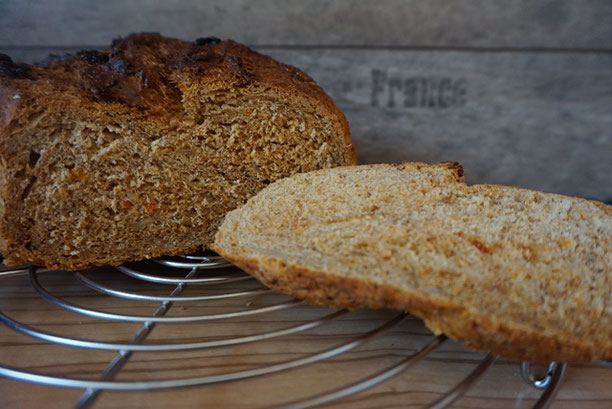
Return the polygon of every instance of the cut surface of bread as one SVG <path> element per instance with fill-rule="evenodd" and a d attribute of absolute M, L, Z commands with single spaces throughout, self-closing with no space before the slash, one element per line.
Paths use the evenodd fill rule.
<path fill-rule="evenodd" d="M 229 213 L 217 234 L 213 249 L 273 289 L 305 300 L 310 303 L 338 308 L 388 308 L 409 312 L 423 319 L 431 330 L 463 341 L 466 346 L 514 359 L 536 361 L 588 361 L 612 358 L 612 208 L 596 202 L 504 186 L 464 184 L 462 167 L 454 163 L 437 164 L 406 163 L 402 165 L 350 166 L 296 175 L 272 184 L 239 208 Z"/>
<path fill-rule="evenodd" d="M 0 54 L 0 250 L 9 266 L 27 262 L 54 268 L 73 269 L 190 252 L 209 245 L 224 215 L 274 180 L 299 172 L 357 163 L 347 121 L 324 91 L 306 74 L 230 40 L 207 38 L 191 43 L 150 34 L 138 34 L 114 41 L 111 47 L 102 51 L 87 51 L 55 59 L 42 66 L 16 63 Z"/>

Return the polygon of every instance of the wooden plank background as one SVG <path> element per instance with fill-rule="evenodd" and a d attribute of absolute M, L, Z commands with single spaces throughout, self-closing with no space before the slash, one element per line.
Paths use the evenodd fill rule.
<path fill-rule="evenodd" d="M 361 163 L 456 160 L 464 165 L 469 183 L 493 183 L 514 185 L 611 202 L 612 196 L 612 2 L 605 0 L 504 1 L 456 0 L 385 0 L 374 2 L 343 0 L 328 2 L 311 0 L 271 1 L 138 1 L 134 0 L 94 2 L 80 0 L 36 1 L 0 0 L 0 51 L 18 60 L 33 62 L 43 60 L 47 55 L 107 46 L 113 38 L 137 31 L 158 31 L 165 35 L 189 40 L 208 35 L 235 39 L 306 71 L 326 89 L 349 120 Z"/>

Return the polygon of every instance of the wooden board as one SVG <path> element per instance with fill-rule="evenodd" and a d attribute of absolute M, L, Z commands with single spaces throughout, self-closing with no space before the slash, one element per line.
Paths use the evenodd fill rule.
<path fill-rule="evenodd" d="M 464 166 L 468 182 L 517 185 L 523 187 L 608 201 L 612 200 L 612 81 L 610 77 L 612 53 L 500 52 L 419 50 L 295 48 L 258 47 L 258 50 L 306 71 L 328 92 L 348 118 L 361 163 L 416 161 L 437 162 L 450 160 L 459 162 Z M 75 52 L 75 48 L 49 48 L 8 50 L 0 48 L 0 52 L 12 52 L 16 59 L 36 61 L 51 53 Z"/>
<path fill-rule="evenodd" d="M 612 3 L 606 0 L 517 0 L 509 2 L 472 0 L 385 0 L 373 2 L 354 0 L 338 0 L 331 2 L 315 0 L 275 0 L 269 1 L 215 0 L 203 2 L 198 0 L 172 1 L 108 0 L 100 3 L 83 0 L 29 1 L 10 0 L 0 3 L 0 42 L 4 45 L 106 45 L 110 39 L 136 31 L 158 31 L 170 36 L 189 39 L 210 35 L 232 38 L 251 45 L 319 45 L 475 47 L 500 48 L 561 48 L 612 49 Z"/>
<path fill-rule="evenodd" d="M 612 3 L 604 0 L 515 1 L 511 2 L 389 0 L 372 3 L 344 0 L 332 2 L 304 1 L 213 1 L 204 3 L 194 0 L 168 3 L 153 1 L 111 1 L 99 3 L 74 0 L 50 2 L 0 2 L 0 51 L 26 62 L 42 61 L 47 55 L 103 47 L 118 36 L 139 31 L 157 31 L 187 40 L 207 35 L 233 38 L 306 71 L 328 91 L 349 120 L 361 163 L 454 160 L 464 165 L 469 183 L 507 184 L 612 202 L 612 81 L 609 76 L 612 65 Z"/>
<path fill-rule="evenodd" d="M 93 408 L 155 408 L 174 407 L 180 401 L 180 408 L 261 408 L 305 398 L 364 379 L 399 362 L 428 343 L 433 337 L 419 320 L 408 318 L 384 334 L 351 351 L 313 365 L 301 367 L 285 372 L 236 382 L 173 390 L 145 392 L 102 392 Z M 363 310 L 351 313 L 313 330 L 254 343 L 216 349 L 158 353 L 135 353 L 117 376 L 117 380 L 146 380 L 173 379 L 225 373 L 255 368 L 302 357 L 339 345 L 375 328 L 395 316 L 395 312 Z M 426 358 L 402 374 L 374 388 L 329 406 L 335 408 L 385 408 L 400 407 L 421 408 L 435 401 L 473 370 L 484 355 L 465 349 L 458 343 L 448 341 Z M 0 277 L 0 312 L 39 329 L 68 336 L 127 343 L 140 326 L 90 318 L 63 310 L 44 301 L 30 287 L 26 276 Z M 97 379 L 114 356 L 114 352 L 85 350 L 54 345 L 19 334 L 0 324 L 0 364 L 15 366 L 24 370 L 80 378 Z M 188 324 L 159 324 L 148 337 L 146 343 L 190 342 L 249 335 L 286 327 L 329 314 L 329 309 L 300 306 L 288 310 L 235 319 Z M 541 393 L 523 382 L 518 363 L 499 359 L 454 407 L 465 408 L 530 408 Z M 612 403 L 612 371 L 596 364 L 571 366 L 554 408 L 608 408 Z M 115 313 L 150 315 L 158 303 L 125 300 L 97 293 L 84 287 L 69 273 L 40 273 L 40 282 L 49 292 L 77 305 Z M 38 385 L 0 378 L 0 406 L 4 408 L 39 408 L 43 401 L 46 408 L 72 408 L 83 391 Z M 170 309 L 169 316 L 183 316 L 227 312 L 259 307 L 285 301 L 284 297 L 272 295 L 249 298 L 177 304 Z M 142 294 L 167 295 L 172 286 L 142 283 L 112 270 L 99 270 L 86 276 L 115 289 L 125 289 Z M 189 286 L 183 295 L 199 295 L 258 288 L 254 280 L 219 286 Z"/>
<path fill-rule="evenodd" d="M 609 74 L 612 66 L 612 54 L 575 55 L 562 53 L 542 53 L 363 50 L 268 50 L 273 56 L 296 65 L 308 72 L 327 90 L 348 117 L 361 162 L 442 161 L 452 160 L 463 163 L 469 183 L 511 184 L 535 189 L 602 199 L 612 198 L 612 81 Z"/>

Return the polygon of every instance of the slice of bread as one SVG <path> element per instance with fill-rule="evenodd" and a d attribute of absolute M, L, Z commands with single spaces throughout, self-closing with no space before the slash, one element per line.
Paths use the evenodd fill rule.
<path fill-rule="evenodd" d="M 587 361 L 612 358 L 612 208 L 596 202 L 504 186 L 464 184 L 462 167 L 455 163 L 438 164 L 406 163 L 402 165 L 377 165 L 345 167 L 301 174 L 274 183 L 227 216 L 217 234 L 213 249 L 270 287 L 313 304 L 354 309 L 362 307 L 398 309 L 422 318 L 431 330 L 464 341 L 466 346 L 514 359 L 536 361 Z"/>
<path fill-rule="evenodd" d="M 55 268 L 72 269 L 189 252 L 209 246 L 225 213 L 241 204 L 272 181 L 299 172 L 357 163 L 347 120 L 321 88 L 301 70 L 277 62 L 235 42 L 209 38 L 198 39 L 194 44 L 153 34 L 140 34 L 114 41 L 111 47 L 102 51 L 86 51 L 51 61 L 45 66 L 14 63 L 8 56 L 0 55 L 0 250 L 9 265 L 31 263 Z"/>

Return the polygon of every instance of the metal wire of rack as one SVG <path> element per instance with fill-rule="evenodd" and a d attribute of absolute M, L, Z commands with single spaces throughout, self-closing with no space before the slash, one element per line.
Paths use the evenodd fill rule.
<path fill-rule="evenodd" d="M 118 380 L 117 375 L 135 352 L 166 352 L 211 349 L 258 342 L 305 332 L 331 323 L 350 312 L 345 310 L 335 311 L 323 316 L 281 329 L 222 339 L 175 343 L 144 343 L 158 323 L 199 323 L 260 315 L 292 308 L 302 304 L 298 299 L 283 300 L 270 305 L 244 308 L 238 311 L 182 316 L 167 316 L 168 311 L 176 304 L 189 303 L 203 303 L 221 299 L 240 299 L 267 294 L 271 291 L 262 287 L 219 294 L 188 296 L 181 295 L 188 286 L 202 286 L 206 288 L 219 284 L 251 280 L 250 276 L 235 270 L 228 273 L 229 262 L 217 256 L 183 256 L 153 260 L 161 266 L 174 272 L 151 273 L 139 265 L 135 267 L 123 266 L 116 268 L 123 274 L 142 281 L 174 286 L 168 297 L 116 289 L 92 279 L 86 272 L 75 271 L 72 276 L 80 284 L 102 295 L 135 301 L 160 302 L 153 315 L 131 315 L 98 310 L 73 303 L 49 291 L 38 277 L 44 274 L 54 274 L 51 270 L 30 266 L 0 271 L 0 278 L 18 275 L 27 275 L 31 287 L 40 297 L 58 307 L 71 312 L 100 320 L 142 324 L 129 342 L 113 342 L 67 336 L 43 330 L 12 318 L 0 311 L 0 322 L 13 331 L 48 343 L 75 348 L 114 351 L 116 355 L 97 379 L 62 376 L 36 372 L 0 363 L 0 375 L 17 380 L 58 387 L 84 389 L 83 393 L 74 408 L 91 408 L 102 391 L 144 391 L 212 385 L 242 380 L 287 371 L 333 358 L 366 344 L 406 319 L 406 314 L 399 314 L 375 328 L 333 347 L 298 358 L 254 368 L 213 375 L 154 380 Z M 447 341 L 444 335 L 432 337 L 421 349 L 379 372 L 332 390 L 318 392 L 306 398 L 280 404 L 277 408 L 306 408 L 323 406 L 362 392 L 402 373 Z M 533 376 L 529 363 L 522 363 L 522 373 L 526 382 L 543 392 L 533 408 L 546 408 L 552 402 L 562 383 L 567 368 L 567 364 L 552 362 L 543 378 Z M 428 407 L 438 409 L 448 407 L 470 389 L 493 363 L 496 358 L 489 354 L 462 380 Z M 183 277 L 176 277 L 177 270 L 187 272 Z"/>

